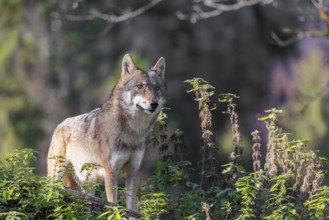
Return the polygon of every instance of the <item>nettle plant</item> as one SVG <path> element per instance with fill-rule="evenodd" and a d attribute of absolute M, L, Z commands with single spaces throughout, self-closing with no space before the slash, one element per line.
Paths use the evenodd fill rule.
<path fill-rule="evenodd" d="M 259 120 L 264 122 L 267 132 L 266 154 L 264 155 L 265 163 L 262 165 L 261 132 L 256 130 L 251 133 L 252 145 L 252 170 L 247 172 L 243 162 L 243 151 L 237 111 L 236 111 L 238 95 L 229 93 L 219 95 L 219 103 L 227 105 L 227 110 L 223 113 L 229 116 L 232 132 L 232 152 L 229 157 L 231 161 L 227 164 L 221 165 L 224 169 L 219 168 L 218 159 L 218 149 L 213 143 L 212 114 L 216 108 L 209 99 L 214 95 L 214 87 L 202 78 L 195 78 L 184 81 L 193 87 L 187 91 L 195 94 L 195 99 L 198 103 L 201 131 L 202 131 L 200 148 L 201 158 L 199 162 L 199 171 L 200 180 L 197 184 L 190 180 L 190 176 L 187 175 L 180 179 L 179 204 L 175 203 L 171 213 L 172 219 L 319 219 L 327 217 L 329 209 L 329 203 L 328 187 L 323 185 L 324 176 L 326 172 L 323 168 L 323 164 L 327 159 L 318 157 L 314 151 L 306 151 L 308 140 L 293 139 L 293 135 L 286 132 L 280 125 L 280 120 L 283 116 L 283 111 L 279 109 L 270 109 L 265 111 L 265 115 Z M 169 178 L 170 171 L 177 165 L 171 161 L 165 166 L 161 166 L 162 172 L 167 175 L 159 175 L 158 178 Z M 186 162 L 185 170 L 190 169 L 189 163 Z M 174 201 L 169 198 L 169 205 Z"/>
<path fill-rule="evenodd" d="M 230 161 L 226 164 L 219 164 L 218 159 L 219 153 L 213 139 L 214 135 L 212 128 L 213 123 L 212 116 L 217 108 L 211 101 L 215 88 L 208 82 L 200 77 L 185 81 L 193 87 L 186 92 L 195 94 L 195 100 L 198 104 L 201 134 L 200 141 L 200 158 L 197 169 L 193 169 L 185 154 L 186 147 L 184 141 L 184 136 L 189 135 L 178 129 L 172 131 L 168 129 L 168 109 L 164 108 L 159 115 L 157 126 L 151 139 L 151 145 L 158 148 L 160 159 L 156 162 L 155 173 L 149 178 L 143 181 L 138 194 L 140 211 L 142 215 L 139 219 L 147 220 L 166 219 L 183 219 L 187 220 L 206 219 L 321 219 L 329 218 L 329 187 L 323 184 L 325 172 L 323 165 L 328 160 L 317 156 L 315 151 L 307 151 L 308 140 L 295 139 L 280 126 L 280 121 L 284 115 L 282 110 L 273 108 L 265 111 L 264 116 L 258 119 L 264 122 L 266 133 L 262 134 L 259 130 L 251 131 L 252 170 L 247 170 L 244 163 L 243 150 L 236 102 L 240 98 L 236 95 L 229 93 L 219 95 L 219 104 L 224 104 L 228 108 L 223 113 L 229 117 L 232 133 L 232 152 L 229 156 Z M 34 150 L 24 149 L 8 155 L 5 161 L 0 162 L 0 219 L 103 219 L 120 220 L 129 219 L 126 214 L 130 212 L 121 206 L 111 206 L 100 213 L 93 212 L 93 208 L 85 196 L 76 197 L 67 195 L 62 183 L 54 182 L 52 178 L 39 177 L 33 173 L 33 168 L 26 165 L 36 158 Z M 87 182 L 83 185 L 85 194 L 100 186 Z M 98 164 L 87 164 L 82 168 L 88 172 L 98 168 Z M 70 172 L 70 168 L 63 166 L 57 168 Z M 192 174 L 199 177 L 199 181 L 194 181 Z M 126 193 L 125 189 L 121 189 L 120 194 Z M 99 190 L 99 196 L 105 198 Z"/>

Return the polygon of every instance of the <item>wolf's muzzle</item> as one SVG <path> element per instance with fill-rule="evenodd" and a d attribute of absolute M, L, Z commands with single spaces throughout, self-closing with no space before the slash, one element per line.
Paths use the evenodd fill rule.
<path fill-rule="evenodd" d="M 150 104 L 152 110 L 155 111 L 156 109 L 159 105 L 157 102 L 154 102 Z"/>

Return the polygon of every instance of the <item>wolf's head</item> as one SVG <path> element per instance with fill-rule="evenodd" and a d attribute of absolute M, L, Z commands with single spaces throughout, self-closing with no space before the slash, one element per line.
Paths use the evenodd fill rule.
<path fill-rule="evenodd" d="M 123 88 L 122 97 L 124 104 L 124 108 L 133 114 L 140 112 L 144 112 L 148 114 L 157 113 L 161 110 L 165 102 L 166 96 L 166 87 L 164 79 L 165 69 L 165 60 L 162 56 L 151 69 L 147 70 L 142 69 L 136 66 L 133 61 L 130 55 L 126 54 L 123 59 L 122 64 L 121 82 L 123 83 Z"/>

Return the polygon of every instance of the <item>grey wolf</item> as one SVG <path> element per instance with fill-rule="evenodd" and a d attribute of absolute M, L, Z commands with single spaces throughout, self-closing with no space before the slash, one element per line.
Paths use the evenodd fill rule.
<path fill-rule="evenodd" d="M 127 191 L 126 204 L 128 209 L 137 211 L 137 199 L 136 195 L 138 188 L 138 171 L 142 162 L 145 150 L 145 143 L 147 136 L 152 129 L 156 121 L 158 115 L 166 100 L 166 87 L 164 79 L 165 69 L 165 60 L 162 56 L 151 69 L 147 70 L 142 69 L 136 66 L 129 54 L 126 54 L 123 59 L 121 75 L 108 100 L 99 108 L 95 109 L 88 113 L 68 118 L 59 124 L 55 130 L 52 137 L 48 154 L 47 166 L 48 176 L 54 177 L 58 181 L 63 180 L 66 187 L 74 188 L 79 186 L 85 181 L 104 181 L 105 189 L 107 198 L 109 202 L 117 203 L 117 191 L 118 175 L 121 170 L 126 174 L 126 185 Z M 56 170 L 59 162 L 52 157 L 60 157 L 65 158 L 65 163 L 71 165 L 74 169 L 73 173 L 61 175 Z M 82 167 L 86 163 L 95 163 L 101 166 L 94 170 L 87 176 L 86 172 L 80 172 Z"/>

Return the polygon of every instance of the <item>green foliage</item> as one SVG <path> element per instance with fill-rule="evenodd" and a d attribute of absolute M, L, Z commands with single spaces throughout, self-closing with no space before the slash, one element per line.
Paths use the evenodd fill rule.
<path fill-rule="evenodd" d="M 196 97 L 195 100 L 199 102 L 199 109 L 204 108 L 209 108 L 210 97 L 214 94 L 214 91 L 212 91 L 216 88 L 209 83 L 209 82 L 202 78 L 195 78 L 187 80 L 186 80 L 183 82 L 190 84 L 192 87 L 193 88 L 187 91 L 189 93 L 194 92 Z M 215 107 L 214 107 L 210 109 L 215 109 Z"/>
<path fill-rule="evenodd" d="M 230 155 L 231 161 L 223 165 L 222 180 L 212 179 L 212 187 L 206 187 L 192 181 L 190 175 L 187 174 L 191 164 L 186 161 L 182 162 L 173 160 L 173 155 L 168 152 L 173 144 L 168 139 L 164 138 L 169 136 L 166 127 L 167 119 L 166 115 L 160 115 L 159 119 L 160 135 L 161 141 L 156 142 L 160 148 L 165 143 L 167 153 L 163 156 L 163 160 L 157 162 L 155 175 L 149 179 L 144 190 L 151 189 L 157 189 L 167 194 L 169 212 L 164 219 L 306 219 L 311 218 L 313 219 L 327 217 L 328 207 L 328 188 L 322 186 L 325 173 L 322 164 L 324 160 L 320 158 L 312 151 L 305 151 L 308 141 L 301 139 L 293 140 L 291 134 L 285 132 L 281 125 L 281 118 L 285 116 L 283 110 L 274 108 L 265 111 L 265 115 L 258 120 L 264 121 L 267 131 L 267 148 L 265 156 L 265 164 L 261 165 L 261 139 L 259 130 L 252 132 L 253 152 L 253 171 L 247 171 L 243 162 L 242 151 L 242 142 L 240 137 L 239 124 L 235 101 L 240 97 L 229 93 L 220 95 L 220 103 L 227 104 L 227 110 L 223 113 L 229 115 L 232 128 L 233 151 Z M 210 101 L 209 97 L 214 94 L 207 89 L 214 89 L 211 85 L 203 79 L 197 78 L 186 81 L 194 87 L 187 92 L 194 92 L 199 105 L 202 134 L 201 141 L 207 143 L 204 138 L 206 134 L 212 133 L 211 126 L 211 114 L 205 121 L 202 117 L 205 109 L 209 111 Z M 214 172 L 209 165 L 209 161 L 203 160 L 204 164 L 198 172 L 202 175 L 208 176 L 210 171 Z M 216 158 L 216 152 L 214 151 L 206 156 Z M 201 151 L 201 157 L 205 151 L 202 146 Z M 207 137 L 207 141 L 211 143 L 211 138 Z M 173 187 L 177 192 L 172 192 Z"/>
<path fill-rule="evenodd" d="M 22 217 L 23 219 L 44 218 L 46 213 L 53 209 L 55 214 L 63 211 L 64 210 L 54 209 L 54 207 L 60 207 L 63 202 L 63 194 L 59 192 L 64 190 L 62 183 L 53 183 L 46 179 L 38 176 L 33 173 L 34 169 L 28 166 L 31 160 L 36 160 L 35 151 L 28 149 L 23 149 L 21 150 L 17 150 L 7 156 L 5 163 L 1 161 L 0 172 L 0 200 L 3 205 L 0 208 L 0 215 L 10 219 L 11 217 L 14 218 Z"/>
<path fill-rule="evenodd" d="M 102 219 L 102 218 L 107 216 L 107 220 L 126 220 L 128 219 L 123 216 L 127 213 L 127 211 L 124 207 L 116 206 L 112 206 L 108 207 L 109 211 L 107 211 L 98 216 L 97 219 Z"/>
<path fill-rule="evenodd" d="M 223 93 L 225 94 L 220 94 L 219 102 L 224 103 L 230 103 L 228 104 L 234 103 L 235 98 L 236 99 L 237 99 L 241 98 L 235 94 L 229 93 Z"/>
<path fill-rule="evenodd" d="M 117 216 L 124 216 L 127 212 L 123 207 L 109 207 L 108 210 L 100 215 L 92 211 L 92 209 L 85 196 L 77 197 L 69 195 L 65 190 L 63 183 L 59 182 L 54 182 L 52 178 L 41 177 L 33 173 L 34 169 L 29 166 L 31 161 L 36 160 L 36 152 L 31 149 L 16 150 L 12 153 L 8 154 L 5 160 L 0 161 L 0 218 L 3 219 L 79 219 L 103 219 L 106 215 L 108 219 L 113 219 L 117 220 L 126 218 Z M 93 164 L 87 164 L 82 168 L 88 172 L 100 166 Z M 85 182 L 84 186 L 88 189 L 95 184 L 88 185 Z M 157 209 L 161 206 L 160 202 L 154 205 Z M 148 209 L 152 209 L 152 204 L 149 204 Z"/>
<path fill-rule="evenodd" d="M 178 129 L 172 132 L 168 131 L 166 109 L 163 109 L 159 116 L 155 134 L 152 139 L 153 145 L 158 148 L 161 159 L 157 161 L 154 175 L 144 181 L 138 194 L 139 205 L 143 220 L 160 219 L 188 219 L 192 220 L 201 219 L 238 219 L 242 220 L 257 219 L 324 219 L 329 216 L 329 188 L 323 184 L 325 172 L 323 165 L 328 160 L 317 156 L 314 151 L 306 151 L 309 140 L 299 139 L 293 139 L 293 135 L 285 132 L 280 125 L 282 119 L 285 115 L 283 110 L 274 108 L 265 111 L 265 115 L 258 120 L 265 122 L 267 133 L 265 163 L 262 165 L 261 134 L 258 130 L 252 132 L 253 170 L 248 172 L 243 161 L 242 146 L 235 100 L 240 97 L 233 94 L 222 94 L 220 98 L 220 103 L 227 104 L 227 110 L 223 113 L 229 115 L 232 128 L 232 146 L 233 151 L 230 155 L 231 162 L 221 165 L 222 170 L 214 169 L 212 161 L 206 158 L 217 159 L 217 151 L 208 151 L 201 167 L 196 170 L 192 169 L 192 163 L 187 160 L 185 155 L 184 132 Z M 125 220 L 128 210 L 120 206 L 109 207 L 104 213 L 93 213 L 91 207 L 83 196 L 79 198 L 72 197 L 67 203 L 63 184 L 55 182 L 51 179 L 39 177 L 33 173 L 33 168 L 28 166 L 31 160 L 35 160 L 35 151 L 27 149 L 8 154 L 6 161 L 2 161 L 0 165 L 0 217 L 7 219 L 27 219 L 44 218 L 67 219 L 98 219 Z M 209 92 L 207 88 L 212 89 L 212 86 L 203 86 L 204 80 L 199 78 L 189 81 L 194 87 L 201 113 L 210 112 Z M 205 147 L 214 146 L 210 136 L 203 136 L 212 132 L 211 127 L 211 114 L 204 117 L 200 116 L 202 133 L 201 139 L 204 144 L 200 151 L 201 155 L 205 152 Z M 191 173 L 206 177 L 210 184 L 206 186 L 199 182 L 194 182 Z M 96 164 L 85 164 L 81 170 L 91 176 L 92 171 L 100 166 Z M 89 182 L 88 177 L 83 187 L 88 193 L 98 185 Z M 204 98 L 197 88 L 205 89 L 206 95 Z M 57 169 L 69 170 L 66 166 Z M 62 162 L 64 158 L 53 158 Z M 124 188 L 118 193 L 125 194 Z M 222 178 L 210 178 L 216 176 Z"/>
<path fill-rule="evenodd" d="M 199 111 L 200 125 L 202 133 L 201 143 L 202 142 L 200 153 L 201 153 L 200 165 L 201 169 L 200 174 L 200 186 L 205 187 L 212 186 L 218 182 L 218 163 L 216 158 L 217 154 L 217 150 L 214 143 L 213 139 L 212 122 L 212 115 L 211 110 L 215 110 L 216 107 L 210 108 L 211 104 L 210 98 L 214 93 L 214 88 L 210 83 L 205 80 L 201 78 L 193 78 L 184 82 L 189 83 L 192 87 L 192 89 L 187 91 L 189 93 L 194 91 L 195 97 L 195 101 L 197 101 L 199 105 Z"/>
<path fill-rule="evenodd" d="M 255 200 L 256 200 L 259 188 L 257 186 L 257 180 L 254 179 L 253 175 L 247 175 L 249 176 L 240 177 L 236 183 L 236 191 L 238 192 L 239 196 L 241 199 L 241 203 L 242 207 L 240 211 L 240 213 L 237 219 L 241 219 L 242 220 L 247 219 L 256 218 L 255 211 Z"/>
<path fill-rule="evenodd" d="M 291 219 L 291 220 L 300 218 L 300 216 L 297 212 L 298 207 L 295 203 L 292 194 L 293 191 L 286 187 L 288 186 L 287 182 L 293 179 L 293 175 L 287 174 L 282 175 L 276 176 L 270 179 L 270 182 L 274 182 L 273 183 L 269 190 L 269 196 L 266 198 L 264 210 L 269 210 L 270 212 L 269 214 L 264 216 L 264 219 Z"/>
<path fill-rule="evenodd" d="M 99 183 L 95 182 L 91 182 L 90 179 L 91 174 L 92 176 L 92 172 L 102 167 L 98 164 L 94 163 L 86 163 L 81 167 L 81 171 L 79 172 L 84 172 L 86 176 L 86 178 L 82 185 L 82 187 L 87 194 L 91 193 L 92 195 L 94 191 L 99 185 Z"/>
<path fill-rule="evenodd" d="M 309 200 L 304 203 L 305 206 L 309 212 L 309 215 L 310 219 L 314 220 L 318 219 L 322 219 L 328 216 L 329 206 L 329 187 L 327 186 L 324 186 L 317 188 L 309 199 Z"/>
<path fill-rule="evenodd" d="M 165 208 L 166 204 L 167 206 L 167 202 L 166 195 L 163 193 L 152 193 L 150 194 L 146 194 L 142 195 L 141 201 L 139 203 L 139 207 L 141 208 L 141 212 L 144 216 L 140 219 L 142 220 L 159 220 L 161 215 L 167 212 Z"/>

